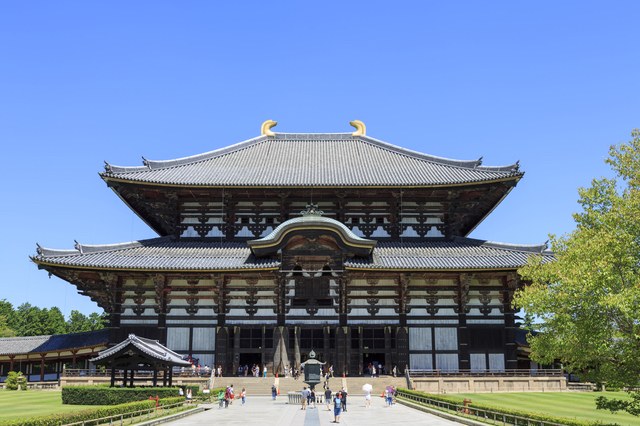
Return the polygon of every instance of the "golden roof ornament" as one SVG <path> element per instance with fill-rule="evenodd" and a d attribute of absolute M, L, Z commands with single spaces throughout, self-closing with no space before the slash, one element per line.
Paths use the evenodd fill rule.
<path fill-rule="evenodd" d="M 261 135 L 272 136 L 276 135 L 275 134 L 274 132 L 270 130 L 273 127 L 277 125 L 277 121 L 269 120 L 267 120 L 262 124 L 261 129 Z"/>
<path fill-rule="evenodd" d="M 362 136 L 366 135 L 366 128 L 365 124 L 361 121 L 357 120 L 355 120 L 350 122 L 350 125 L 356 128 L 356 132 L 351 133 L 354 136 Z"/>

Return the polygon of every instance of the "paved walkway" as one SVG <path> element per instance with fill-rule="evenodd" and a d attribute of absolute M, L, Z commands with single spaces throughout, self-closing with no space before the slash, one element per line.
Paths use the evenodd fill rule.
<path fill-rule="evenodd" d="M 299 406 L 288 405 L 286 396 L 280 396 L 274 403 L 270 397 L 261 396 L 247 397 L 247 404 L 243 407 L 238 400 L 227 409 L 219 409 L 215 405 L 213 409 L 166 424 L 170 426 L 203 425 L 210 426 L 214 424 L 252 426 L 256 425 L 265 426 L 321 426 L 334 425 L 333 410 L 327 411 L 326 405 L 318 406 L 314 409 L 301 410 Z M 372 398 L 371 408 L 367 409 L 364 404 L 364 397 L 356 396 L 348 398 L 347 412 L 341 415 L 340 425 L 351 426 L 387 426 L 397 424 L 416 424 L 434 426 L 458 426 L 461 424 L 453 422 L 397 404 L 391 407 L 386 407 L 382 398 L 376 397 Z"/>

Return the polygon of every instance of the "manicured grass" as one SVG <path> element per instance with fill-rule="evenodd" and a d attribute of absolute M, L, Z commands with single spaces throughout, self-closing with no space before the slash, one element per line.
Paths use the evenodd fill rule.
<path fill-rule="evenodd" d="M 37 390 L 19 391 L 11 391 L 3 389 L 0 392 L 0 415 L 2 420 L 13 420 L 34 417 L 51 414 L 97 408 L 101 406 L 93 405 L 62 405 L 61 391 L 41 391 Z"/>
<path fill-rule="evenodd" d="M 624 425 L 640 426 L 640 418 L 623 413 L 612 414 L 608 411 L 596 410 L 595 399 L 600 396 L 605 396 L 609 398 L 628 399 L 628 394 L 624 392 L 575 392 L 517 393 L 448 394 L 447 396 L 463 399 L 470 399 L 475 403 L 497 406 L 531 412 L 544 413 L 578 419 L 601 421 L 605 423 L 616 423 Z"/>

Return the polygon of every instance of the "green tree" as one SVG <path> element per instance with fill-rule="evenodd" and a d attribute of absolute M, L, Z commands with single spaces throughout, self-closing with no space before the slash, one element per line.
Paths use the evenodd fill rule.
<path fill-rule="evenodd" d="M 7 390 L 18 390 L 20 384 L 20 389 L 26 391 L 27 389 L 27 379 L 23 376 L 22 372 L 17 373 L 12 371 L 8 373 L 7 378 L 5 383 Z"/>
<path fill-rule="evenodd" d="M 92 325 L 91 321 L 88 317 L 76 310 L 72 310 L 67 321 L 67 333 L 75 333 L 88 331 L 92 331 Z"/>
<path fill-rule="evenodd" d="M 106 323 L 108 319 L 108 315 L 105 313 L 99 314 L 94 312 L 89 315 L 89 320 L 91 323 L 91 330 L 97 330 L 104 329 L 105 327 L 105 323 Z"/>
<path fill-rule="evenodd" d="M 5 316 L 4 315 L 0 315 L 0 338 L 5 337 L 11 337 L 15 336 L 15 332 L 8 327 L 7 320 Z"/>
<path fill-rule="evenodd" d="M 6 299 L 2 299 L 0 302 L 0 316 L 4 316 L 6 319 L 8 327 L 14 331 L 17 327 L 16 318 L 16 314 L 12 304 L 6 301 Z"/>
<path fill-rule="evenodd" d="M 50 335 L 65 334 L 67 331 L 67 325 L 64 317 L 60 309 L 56 307 L 52 307 L 48 312 L 45 319 L 45 334 Z"/>
<path fill-rule="evenodd" d="M 17 319 L 16 322 L 16 332 L 18 336 L 37 336 L 45 334 L 44 331 L 44 325 L 42 322 L 42 313 L 40 308 L 33 306 L 28 303 L 24 303 L 19 306 L 16 312 Z"/>
<path fill-rule="evenodd" d="M 568 371 L 616 386 L 630 385 L 637 386 L 640 375 L 640 129 L 632 131 L 633 141 L 611 146 L 606 161 L 615 173 L 616 179 L 594 179 L 590 187 L 579 189 L 581 212 L 573 215 L 576 225 L 575 231 L 559 237 L 551 235 L 552 248 L 556 255 L 555 261 L 544 264 L 540 256 L 534 257 L 518 272 L 531 283 L 515 295 L 514 305 L 541 318 L 544 322 L 537 327 L 542 333 L 530 338 L 533 359 L 542 364 L 551 364 L 559 358 Z M 629 403 L 600 397 L 597 408 L 627 411 L 635 415 L 640 414 L 640 398 L 635 398 Z"/>

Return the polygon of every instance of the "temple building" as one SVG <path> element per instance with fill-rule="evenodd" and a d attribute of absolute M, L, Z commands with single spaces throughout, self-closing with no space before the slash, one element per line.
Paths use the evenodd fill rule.
<path fill-rule="evenodd" d="M 158 341 L 175 352 L 200 359 L 200 365 L 219 365 L 228 374 L 240 365 L 265 364 L 271 372 L 306 361 L 312 349 L 320 361 L 333 365 L 337 374 L 359 375 L 371 362 L 386 368 L 455 370 L 474 369 L 517 369 L 515 313 L 511 306 L 513 292 L 522 284 L 516 272 L 533 254 L 552 261 L 553 257 L 545 245 L 514 245 L 468 238 L 469 234 L 494 210 L 524 176 L 517 163 L 498 167 L 483 165 L 481 159 L 469 161 L 446 159 L 409 150 L 367 136 L 364 123 L 352 122 L 357 132 L 318 134 L 276 133 L 271 130 L 276 122 L 266 121 L 259 137 L 203 154 L 169 161 L 144 161 L 141 167 L 120 167 L 106 163 L 102 178 L 109 188 L 158 234 L 159 238 L 108 245 L 77 244 L 71 251 L 39 247 L 32 259 L 40 268 L 74 285 L 110 314 L 109 345 L 115 345 L 131 334 Z"/>

